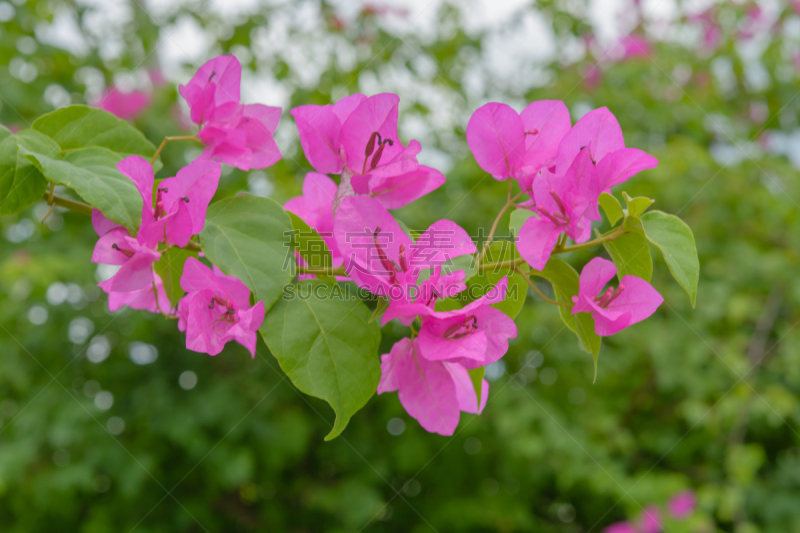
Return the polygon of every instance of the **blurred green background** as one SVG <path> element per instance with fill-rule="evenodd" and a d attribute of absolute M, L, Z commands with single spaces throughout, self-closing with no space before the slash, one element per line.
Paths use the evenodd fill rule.
<path fill-rule="evenodd" d="M 654 317 L 603 342 L 596 384 L 591 359 L 561 322 L 556 309 L 529 293 L 509 355 L 490 369 L 491 393 L 483 416 L 464 415 L 453 438 L 428 434 L 406 415 L 394 394 L 375 396 L 336 441 L 322 442 L 334 418 L 326 404 L 300 394 L 283 375 L 261 340 L 254 361 L 235 343 L 213 358 L 186 350 L 174 323 L 155 315 L 127 310 L 112 314 L 96 284 L 101 272 L 89 260 L 96 237 L 86 216 L 58 210 L 42 225 L 45 203 L 0 220 L 0 528 L 4 532 L 207 531 L 480 531 L 591 532 L 636 516 L 650 503 L 662 506 L 677 490 L 695 489 L 700 507 L 690 520 L 666 524 L 667 532 L 800 532 L 800 328 L 798 180 L 800 133 L 797 126 L 800 20 L 791 2 L 708 2 L 651 1 L 427 2 L 380 4 L 309 1 L 14 0 L 0 3 L 0 123 L 24 129 L 36 116 L 67 104 L 93 102 L 107 85 L 150 91 L 155 103 L 135 122 L 153 143 L 182 132 L 176 84 L 214 54 L 234 52 L 244 65 L 243 100 L 284 107 L 328 102 L 353 93 L 397 92 L 401 97 L 401 138 L 423 142 L 422 162 L 441 168 L 449 180 L 442 188 L 397 213 L 411 228 L 424 228 L 438 218 L 451 218 L 476 235 L 503 205 L 506 189 L 478 168 L 466 146 L 464 131 L 470 112 L 486 101 L 503 101 L 519 109 L 533 99 L 564 99 L 576 119 L 594 107 L 607 106 L 621 122 L 627 143 L 658 156 L 660 167 L 640 174 L 618 190 L 656 198 L 655 208 L 681 216 L 696 233 L 702 276 L 695 310 L 656 252 L 654 282 L 666 300 Z M 277 137 L 285 159 L 265 171 L 224 170 L 219 196 L 245 191 L 284 201 L 299 193 L 307 165 L 290 116 L 285 112 Z M 164 178 L 197 156 L 199 147 L 174 142 L 164 151 Z M 613 44 L 629 33 L 649 36 L 653 49 L 644 57 L 622 58 Z M 407 331 L 391 325 L 383 329 L 383 353 Z M 583 252 L 567 259 L 578 268 L 592 256 Z"/>

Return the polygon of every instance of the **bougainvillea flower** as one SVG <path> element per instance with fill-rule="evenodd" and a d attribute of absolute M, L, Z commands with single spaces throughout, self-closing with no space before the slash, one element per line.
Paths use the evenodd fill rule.
<path fill-rule="evenodd" d="M 209 122 L 197 135 L 205 146 L 202 158 L 221 162 L 245 171 L 269 167 L 281 159 L 281 153 L 274 139 L 274 134 L 279 124 L 281 109 L 260 104 L 238 105 L 238 107 L 230 119 L 224 122 L 218 121 Z"/>
<path fill-rule="evenodd" d="M 591 221 L 600 219 L 595 206 L 599 193 L 597 182 L 597 170 L 590 158 L 589 148 L 585 147 L 563 176 L 556 176 L 545 170 L 533 183 L 533 194 L 539 217 L 529 217 L 520 229 L 517 246 L 521 257 L 535 269 L 540 270 L 544 268 L 561 234 L 565 233 L 577 243 L 585 242 L 591 235 Z"/>
<path fill-rule="evenodd" d="M 124 92 L 116 87 L 112 87 L 105 90 L 95 102 L 94 107 L 107 111 L 124 120 L 131 120 L 139 116 L 151 103 L 151 97 L 147 92 L 136 90 L 129 92 Z"/>
<path fill-rule="evenodd" d="M 685 490 L 674 495 L 667 504 L 667 509 L 672 517 L 678 519 L 685 519 L 693 513 L 696 507 L 697 502 L 696 497 L 694 492 L 690 490 Z"/>
<path fill-rule="evenodd" d="M 260 301 L 253 306 L 250 305 L 250 289 L 236 277 L 225 275 L 215 266 L 211 269 L 204 265 L 192 256 L 186 260 L 180 283 L 182 289 L 188 293 L 178 304 L 179 329 L 186 332 L 186 349 L 217 355 L 228 341 L 235 341 L 246 347 L 254 358 L 258 330 L 264 319 L 265 313 L 264 304 Z"/>
<path fill-rule="evenodd" d="M 569 112 L 563 102 L 544 100 L 531 103 L 519 114 L 506 104 L 498 103 L 488 103 L 476 110 L 471 117 L 466 130 L 468 145 L 480 167 L 498 180 L 504 180 L 508 178 L 521 178 L 533 176 L 542 168 L 551 165 L 557 153 L 559 145 L 566 134 L 570 131 L 571 123 Z"/>
<path fill-rule="evenodd" d="M 220 165 L 214 162 L 197 160 L 180 170 L 176 177 L 167 179 L 161 182 L 156 191 L 155 205 L 153 205 L 154 176 L 152 166 L 140 156 L 129 156 L 116 165 L 119 171 L 134 182 L 143 200 L 142 218 L 137 239 L 142 245 L 153 248 L 161 241 L 171 245 L 185 246 L 193 234 L 199 233 L 204 225 L 206 209 L 217 187 L 221 171 Z"/>
<path fill-rule="evenodd" d="M 431 361 L 421 356 L 417 342 L 406 337 L 395 344 L 389 353 L 381 356 L 381 364 L 382 376 L 376 392 L 380 393 L 398 391 L 399 400 L 410 416 L 416 419 L 425 430 L 447 436 L 453 434 L 458 424 L 461 411 L 477 414 L 482 412 L 488 396 L 488 382 L 483 379 L 480 406 L 470 376 L 465 369 L 456 363 Z"/>
<path fill-rule="evenodd" d="M 420 144 L 412 140 L 406 148 L 399 140 L 397 129 L 399 97 L 395 94 L 383 93 L 369 97 L 359 94 L 352 95 L 332 104 L 323 106 L 307 105 L 294 108 L 291 112 L 297 124 L 301 144 L 307 159 L 318 172 L 326 174 L 343 174 L 343 187 L 350 187 L 354 189 L 350 194 L 372 195 L 388 208 L 401 207 L 437 188 L 445 182 L 444 176 L 435 169 L 419 164 L 416 157 L 420 150 Z"/>
<path fill-rule="evenodd" d="M 327 246 L 331 255 L 333 268 L 342 266 L 343 260 L 334 236 L 334 222 L 332 210 L 332 203 L 337 191 L 337 184 L 326 175 L 314 172 L 308 172 L 305 177 L 303 185 L 303 195 L 291 199 L 284 204 L 284 209 L 296 215 L 312 228 L 316 230 Z"/>
<path fill-rule="evenodd" d="M 643 511 L 640 520 L 639 529 L 641 533 L 661 533 L 663 530 L 663 526 L 660 512 L 657 506 L 653 505 L 648 505 Z"/>
<path fill-rule="evenodd" d="M 564 174 L 580 151 L 587 147 L 589 148 L 592 161 L 597 164 L 609 153 L 625 148 L 623 134 L 618 122 L 614 116 L 605 106 L 586 113 L 570 130 L 562 139 L 557 152 L 555 174 L 560 175 Z"/>
<path fill-rule="evenodd" d="M 128 292 L 108 292 L 108 299 L 109 311 L 113 312 L 122 307 L 127 306 L 133 309 L 144 310 L 154 313 L 166 313 L 170 311 L 170 302 L 167 296 L 160 276 L 154 273 L 153 282 L 141 290 Z M 156 290 L 157 292 L 157 301 L 156 298 Z"/>
<path fill-rule="evenodd" d="M 604 529 L 604 533 L 638 533 L 636 529 L 628 522 L 618 522 L 609 526 Z"/>
<path fill-rule="evenodd" d="M 586 312 L 591 313 L 595 323 L 595 333 L 600 336 L 610 336 L 633 324 L 640 322 L 653 314 L 663 301 L 662 297 L 647 281 L 632 275 L 627 275 L 622 278 L 617 288 L 605 286 L 617 274 L 617 269 L 613 262 L 596 256 L 584 267 L 580 275 L 578 296 L 573 297 L 574 306 L 571 313 Z"/>
<path fill-rule="evenodd" d="M 166 312 L 170 306 L 160 278 L 153 271 L 152 264 L 160 258 L 160 253 L 152 249 L 141 246 L 137 240 L 131 237 L 125 228 L 108 219 L 99 210 L 92 210 L 92 224 L 100 238 L 96 244 L 91 258 L 92 262 L 120 266 L 116 274 L 98 285 L 109 295 L 109 310 L 114 311 L 125 305 L 135 309 L 143 309 L 153 312 L 159 312 L 159 304 Z M 158 293 L 158 302 L 154 290 L 154 283 Z"/>
<path fill-rule="evenodd" d="M 457 362 L 465 368 L 470 369 L 488 365 L 502 358 L 508 350 L 508 338 L 516 338 L 517 330 L 515 322 L 500 310 L 493 308 L 491 304 L 501 302 L 505 298 L 508 280 L 504 277 L 484 296 L 461 309 L 446 312 L 422 311 L 421 324 L 418 341 L 420 353 L 428 360 Z"/>
<path fill-rule="evenodd" d="M 236 57 L 232 55 L 215 57 L 200 67 L 187 85 L 180 85 L 179 92 L 189 105 L 191 120 L 201 126 L 209 122 L 227 122 L 239 112 L 240 100 L 241 65 Z"/>
<path fill-rule="evenodd" d="M 476 247 L 465 230 L 449 220 L 441 220 L 434 223 L 415 241 L 405 233 L 387 210 L 375 199 L 362 196 L 352 196 L 344 199 L 335 219 L 334 234 L 339 249 L 343 255 L 345 271 L 359 286 L 377 295 L 387 297 L 393 302 L 405 304 L 418 298 L 417 281 L 422 270 L 435 268 L 458 256 L 476 253 Z M 456 284 L 455 289 L 440 287 L 445 293 L 438 296 L 445 297 L 455 290 L 463 290 L 463 285 L 457 277 L 447 276 L 448 282 Z"/>

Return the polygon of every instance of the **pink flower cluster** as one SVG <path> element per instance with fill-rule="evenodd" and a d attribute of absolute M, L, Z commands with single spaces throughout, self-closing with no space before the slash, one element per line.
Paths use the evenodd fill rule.
<path fill-rule="evenodd" d="M 665 531 L 661 510 L 654 504 L 647 505 L 638 518 L 634 522 L 627 521 L 615 523 L 605 528 L 604 533 L 661 533 Z M 690 517 L 694 512 L 697 504 L 696 497 L 693 491 L 687 490 L 675 494 L 668 502 L 666 507 L 670 517 L 675 520 L 684 520 Z"/>
<path fill-rule="evenodd" d="M 506 104 L 490 103 L 478 109 L 470 119 L 467 129 L 467 142 L 481 168 L 499 180 L 514 178 L 531 199 L 525 206 L 538 214 L 527 219 L 519 231 L 517 245 L 520 256 L 536 270 L 544 268 L 555 246 L 564 234 L 577 243 L 586 242 L 591 236 L 592 221 L 600 221 L 599 196 L 643 170 L 655 167 L 658 163 L 655 158 L 638 149 L 625 147 L 622 131 L 614 115 L 605 107 L 588 112 L 573 126 L 565 103 L 558 101 L 540 101 L 531 103 L 519 114 Z M 618 288 L 600 292 L 617 271 L 611 262 L 596 257 L 581 273 L 581 293 L 571 313 L 589 312 L 594 316 L 597 335 L 610 335 L 651 315 L 663 300 L 649 283 L 633 276 L 627 276 Z M 612 276 L 607 276 L 608 268 L 613 268 Z"/>
<path fill-rule="evenodd" d="M 414 240 L 387 211 L 402 207 L 444 184 L 445 178 L 439 171 L 418 163 L 419 143 L 411 140 L 405 147 L 397 135 L 399 97 L 390 93 L 368 97 L 356 94 L 326 106 L 301 106 L 290 111 L 297 124 L 304 153 L 316 171 L 306 175 L 302 196 L 289 201 L 284 206 L 318 231 L 331 252 L 334 266 L 343 265 L 348 276 L 359 286 L 390 301 L 381 323 L 396 319 L 408 326 L 418 317 L 421 325 L 418 334 L 400 341 L 382 359 L 382 375 L 377 393 L 398 391 L 402 405 L 426 430 L 450 436 L 455 431 L 461 411 L 480 413 L 488 396 L 488 382 L 482 380 L 480 400 L 467 371 L 498 361 L 508 350 L 508 339 L 516 336 L 516 326 L 510 318 L 490 305 L 504 300 L 508 282 L 504 278 L 484 297 L 459 310 L 446 312 L 435 310 L 436 301 L 466 290 L 464 270 L 443 274 L 443 265 L 455 257 L 477 253 L 475 245 L 467 233 L 450 220 L 438 220 Z M 325 173 L 342 174 L 338 186 Z"/>
<path fill-rule="evenodd" d="M 250 288 L 234 277 L 225 275 L 214 265 L 213 270 L 194 258 L 186 259 L 180 286 L 187 294 L 174 307 L 170 302 L 161 279 L 153 267 L 164 251 L 172 246 L 183 247 L 204 228 L 207 208 L 217 189 L 221 173 L 221 162 L 245 169 L 266 167 L 281 158 L 272 136 L 280 117 L 280 109 L 257 104 L 244 105 L 239 102 L 241 67 L 234 56 L 220 56 L 206 63 L 186 86 L 181 86 L 181 93 L 190 104 L 192 120 L 203 126 L 198 135 L 206 145 L 203 155 L 177 172 L 176 176 L 162 180 L 156 186 L 152 164 L 138 156 L 127 157 L 117 165 L 119 171 L 134 183 L 143 203 L 138 232 L 134 238 L 124 227 L 109 220 L 100 211 L 94 210 L 92 216 L 93 225 L 99 237 L 91 261 L 120 267 L 114 275 L 98 285 L 109 294 L 109 307 L 112 312 L 123 306 L 160 313 L 177 318 L 179 329 L 186 332 L 187 349 L 217 355 L 228 341 L 240 342 L 254 357 L 257 331 L 264 318 L 264 302 L 250 303 Z M 105 102 L 113 104 L 113 110 L 122 115 L 131 101 L 113 95 Z"/>
<path fill-rule="evenodd" d="M 394 319 L 411 328 L 411 336 L 396 343 L 389 353 L 382 355 L 378 393 L 397 391 L 402 406 L 428 431 L 452 436 L 462 412 L 481 413 L 488 398 L 488 383 L 474 371 L 502 359 L 517 331 L 514 321 L 494 306 L 505 300 L 509 280 L 502 278 L 480 298 L 457 310 L 437 310 L 436 304 L 467 289 L 465 270 L 452 270 L 453 259 L 478 253 L 475 244 L 465 230 L 450 220 L 437 220 L 416 238 L 389 213 L 418 199 L 445 183 L 444 174 L 417 161 L 421 146 L 413 140 L 404 145 L 398 137 L 399 98 L 395 94 L 353 95 L 327 106 L 306 105 L 291 109 L 306 157 L 316 171 L 306 174 L 302 196 L 289 200 L 284 206 L 320 234 L 332 256 L 332 267 L 343 269 L 347 279 L 389 302 L 381 318 L 383 326 Z M 265 317 L 264 302 L 251 303 L 251 291 L 243 282 L 194 257 L 186 260 L 179 286 L 187 294 L 171 304 L 154 265 L 170 247 L 186 247 L 204 228 L 207 208 L 217 189 L 223 163 L 245 170 L 273 165 L 282 156 L 273 138 L 281 109 L 240 102 L 241 66 L 235 56 L 220 56 L 208 61 L 180 91 L 190 106 L 191 120 L 201 127 L 197 137 L 207 146 L 201 156 L 171 177 L 156 184 L 151 163 L 136 155 L 119 162 L 118 170 L 135 184 L 143 203 L 137 236 L 95 210 L 92 219 L 99 238 L 91 261 L 119 266 L 116 274 L 99 284 L 108 294 L 111 311 L 125 305 L 177 318 L 188 349 L 216 356 L 230 340 L 238 342 L 254 356 L 258 330 Z M 599 195 L 658 161 L 638 149 L 626 148 L 618 122 L 605 107 L 589 112 L 573 126 L 566 106 L 560 101 L 537 101 L 518 113 L 505 104 L 489 103 L 474 112 L 466 130 L 468 143 L 479 165 L 498 180 L 515 179 L 530 199 L 521 205 L 535 213 L 522 226 L 517 244 L 520 255 L 535 269 L 543 269 L 562 234 L 579 243 L 590 239 L 592 221 L 600 220 Z M 592 313 L 597 335 L 608 336 L 651 315 L 663 300 L 648 282 L 628 274 L 616 288 L 606 286 L 616 274 L 614 263 L 596 257 L 584 267 L 571 313 Z M 326 174 L 340 174 L 338 184 Z"/>
<path fill-rule="evenodd" d="M 245 170 L 265 168 L 275 163 L 282 157 L 273 136 L 279 124 L 282 109 L 258 104 L 241 104 L 240 99 L 241 65 L 234 55 L 216 57 L 200 67 L 189 83 L 180 86 L 180 93 L 190 106 L 191 121 L 201 126 L 198 136 L 205 146 L 202 157 L 227 164 Z"/>

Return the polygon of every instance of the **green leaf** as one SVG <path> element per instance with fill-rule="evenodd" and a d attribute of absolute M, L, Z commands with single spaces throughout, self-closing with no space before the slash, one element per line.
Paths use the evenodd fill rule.
<path fill-rule="evenodd" d="M 478 299 L 494 287 L 505 275 L 508 279 L 508 289 L 504 301 L 491 305 L 502 311 L 513 319 L 518 315 L 524 304 L 527 293 L 528 285 L 524 277 L 520 274 L 515 272 L 514 267 L 490 267 L 478 273 L 467 282 L 468 289 L 464 292 L 471 298 Z M 490 246 L 484 259 L 484 264 L 501 262 L 516 259 L 520 257 L 513 242 L 509 241 L 495 241 Z M 519 269 L 528 270 L 527 265 L 520 265 Z"/>
<path fill-rule="evenodd" d="M 334 426 L 325 439 L 330 440 L 339 435 L 352 417 L 376 391 L 380 376 L 380 362 L 377 351 L 380 343 L 380 330 L 377 324 L 369 322 L 370 311 L 361 300 L 346 298 L 338 285 L 321 280 L 307 280 L 297 284 L 285 297 L 279 300 L 267 315 L 260 331 L 267 345 L 286 374 L 301 391 L 324 400 L 330 404 L 336 415 Z"/>
<path fill-rule="evenodd" d="M 130 155 L 138 155 L 149 159 L 156 149 L 138 130 L 128 123 L 103 110 L 77 105 L 62 108 L 40 117 L 33 123 L 32 128 L 16 135 L 20 152 L 37 167 L 47 180 L 72 188 L 85 201 L 101 211 L 110 219 L 126 227 L 134 235 L 140 223 L 142 201 L 132 181 L 122 175 L 116 168 L 118 162 Z"/>
<path fill-rule="evenodd" d="M 653 211 L 643 215 L 642 220 L 646 237 L 652 244 L 660 249 L 672 275 L 688 294 L 693 308 L 696 302 L 697 288 L 699 277 L 699 261 L 694 237 L 690 228 L 678 217 L 658 211 Z"/>
<path fill-rule="evenodd" d="M 376 307 L 371 316 L 368 322 L 373 322 L 379 320 L 385 313 L 389 306 L 390 302 L 389 298 L 380 295 L 377 299 L 377 303 Z"/>
<path fill-rule="evenodd" d="M 332 268 L 332 260 L 330 252 L 325 242 L 315 229 L 306 224 L 302 219 L 293 213 L 287 211 L 294 229 L 295 241 L 297 251 L 309 267 L 316 268 Z"/>
<path fill-rule="evenodd" d="M 136 234 L 141 218 L 142 200 L 133 182 L 118 171 L 116 165 L 123 157 L 105 148 L 97 147 L 77 149 L 62 153 L 59 147 L 52 139 L 33 130 L 27 130 L 17 134 L 20 152 L 33 162 L 49 181 L 72 188 L 85 201 L 102 212 L 108 218 L 124 226 L 132 235 Z"/>
<path fill-rule="evenodd" d="M 527 219 L 534 215 L 532 211 L 525 209 L 516 209 L 510 214 L 509 230 L 515 237 L 519 235 L 519 232 L 521 227 Z"/>
<path fill-rule="evenodd" d="M 597 373 L 597 363 L 602 339 L 595 332 L 593 319 L 590 313 L 578 313 L 572 316 L 571 311 L 574 305 L 572 297 L 578 295 L 579 287 L 579 274 L 571 265 L 556 257 L 551 257 L 542 272 L 531 270 L 535 275 L 549 280 L 553 284 L 557 300 L 569 305 L 559 307 L 560 316 L 567 327 L 576 334 L 582 349 L 593 356 L 594 364 L 595 380 Z"/>
<path fill-rule="evenodd" d="M 223 199 L 212 204 L 208 208 L 205 226 L 200 236 L 204 255 L 226 274 L 236 276 L 254 292 L 256 302 L 263 301 L 267 312 L 282 294 L 285 286 L 291 282 L 294 275 L 296 261 L 292 252 L 294 247 L 293 238 L 294 234 L 290 218 L 280 205 L 271 199 L 242 195 Z"/>
<path fill-rule="evenodd" d="M 161 252 L 161 258 L 154 265 L 155 272 L 161 277 L 165 291 L 170 301 L 172 309 L 176 307 L 179 300 L 184 296 L 184 292 L 180 285 L 180 280 L 182 275 L 185 262 L 189 257 L 198 257 L 198 252 L 180 248 L 173 246 Z"/>
<path fill-rule="evenodd" d="M 0 126 L 0 215 L 5 215 L 18 213 L 41 198 L 47 187 L 47 181 L 37 167 L 32 164 L 18 149 L 17 137 L 4 127 Z"/>
<path fill-rule="evenodd" d="M 629 231 L 611 241 L 604 242 L 603 245 L 611 257 L 618 270 L 616 275 L 620 281 L 625 275 L 633 275 L 641 278 L 649 282 L 652 276 L 653 265 L 649 247 L 641 221 L 638 217 L 628 215 L 623 224 L 624 228 Z"/>
<path fill-rule="evenodd" d="M 626 192 L 622 192 L 623 196 L 626 202 L 627 206 L 628 215 L 636 217 L 643 214 L 655 200 L 645 197 L 636 197 L 632 198 L 628 196 Z"/>
<path fill-rule="evenodd" d="M 155 146 L 147 140 L 141 132 L 127 122 L 104 110 L 80 105 L 71 105 L 41 116 L 32 124 L 32 129 L 45 135 L 54 141 L 63 152 L 90 147 L 102 147 L 121 155 L 123 158 L 130 155 L 139 155 L 149 160 L 155 151 Z"/>
<path fill-rule="evenodd" d="M 484 377 L 485 371 L 485 367 L 480 367 L 473 369 L 468 369 L 467 371 L 469 375 L 475 391 L 477 398 L 477 404 L 480 408 L 481 403 L 482 389 L 482 382 Z"/>
<path fill-rule="evenodd" d="M 612 195 L 608 193 L 602 193 L 599 198 L 599 202 L 603 209 L 611 226 L 614 226 L 619 219 L 623 217 L 623 211 L 620 202 Z"/>

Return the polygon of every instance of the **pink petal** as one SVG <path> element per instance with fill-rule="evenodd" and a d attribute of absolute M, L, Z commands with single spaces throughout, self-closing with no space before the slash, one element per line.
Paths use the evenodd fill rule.
<path fill-rule="evenodd" d="M 443 363 L 452 376 L 456 389 L 456 394 L 460 411 L 476 414 L 482 413 L 486 403 L 488 395 L 489 386 L 486 380 L 482 380 L 481 403 L 479 407 L 473 383 L 466 369 L 457 363 Z"/>
<path fill-rule="evenodd" d="M 442 320 L 427 317 L 423 320 L 418 339 L 419 353 L 425 358 L 431 361 L 436 361 L 470 359 L 483 364 L 487 348 L 487 340 L 485 332 L 479 331 L 461 338 L 448 339 L 443 336 L 447 330 L 464 322 L 466 317 L 458 317 Z"/>
<path fill-rule="evenodd" d="M 129 292 L 144 289 L 153 282 L 154 276 L 152 264 L 160 258 L 160 253 L 148 248 L 139 248 L 134 254 L 116 273 L 113 277 L 97 285 L 107 293 L 116 292 Z"/>
<path fill-rule="evenodd" d="M 609 154 L 600 161 L 597 166 L 597 173 L 599 177 L 599 183 L 600 191 L 609 191 L 613 187 L 628 180 L 632 176 L 643 170 L 653 168 L 658 165 L 658 160 L 654 157 L 640 150 L 633 148 L 625 148 L 616 151 Z"/>
<path fill-rule="evenodd" d="M 625 288 L 618 298 L 613 301 L 608 305 L 607 310 L 611 312 L 625 313 L 626 321 L 616 320 L 610 321 L 599 316 L 595 312 L 595 325 L 596 333 L 601 336 L 610 336 L 631 325 L 639 322 L 651 316 L 663 302 L 663 297 L 646 281 L 633 275 L 625 275 L 620 282 Z"/>
<path fill-rule="evenodd" d="M 108 299 L 109 311 L 113 312 L 124 306 L 139 310 L 145 310 L 154 313 L 169 312 L 170 308 L 170 303 L 165 291 L 162 280 L 158 275 L 154 275 L 154 281 L 158 294 L 158 303 L 154 292 L 152 283 L 143 289 L 129 292 L 112 292 L 108 294 Z"/>
<path fill-rule="evenodd" d="M 354 94 L 338 100 L 333 106 L 333 112 L 339 120 L 342 125 L 349 116 L 367 97 L 362 94 Z"/>
<path fill-rule="evenodd" d="M 344 163 L 338 154 L 342 141 L 342 126 L 331 105 L 322 106 L 310 105 L 304 105 L 292 109 L 291 113 L 296 122 L 301 143 L 304 153 L 309 162 L 318 172 L 340 174 Z"/>
<path fill-rule="evenodd" d="M 117 228 L 121 228 L 123 227 L 105 217 L 102 212 L 93 208 L 91 217 L 92 225 L 98 236 L 102 236 L 112 230 Z"/>
<path fill-rule="evenodd" d="M 402 244 L 408 250 L 413 242 L 405 233 L 385 208 L 372 198 L 360 196 L 351 196 L 344 199 L 336 215 L 334 235 L 339 249 L 344 257 L 345 270 L 359 285 L 373 292 L 377 291 L 376 277 L 388 280 L 388 275 L 380 260 L 375 242 L 375 232 L 380 229 L 377 239 L 382 249 L 391 260 L 399 263 L 399 248 Z"/>
<path fill-rule="evenodd" d="M 560 142 L 572 127 L 569 111 L 563 102 L 555 100 L 543 100 L 530 103 L 520 115 L 525 133 L 525 165 L 537 169 L 556 157 Z"/>
<path fill-rule="evenodd" d="M 163 194 L 165 208 L 169 213 L 176 202 L 184 203 L 189 212 L 192 223 L 191 234 L 199 234 L 204 226 L 207 208 L 217 189 L 221 173 L 221 165 L 216 162 L 201 160 L 195 160 L 190 164 L 178 171 L 177 176 L 163 180 L 158 187 L 162 189 L 168 189 Z"/>
<path fill-rule="evenodd" d="M 476 110 L 471 117 L 467 126 L 466 135 L 469 147 L 480 167 L 497 179 L 504 179 L 513 176 L 515 170 L 523 166 L 525 151 L 525 139 L 523 123 L 519 115 L 509 105 L 498 103 L 488 103 Z"/>
<path fill-rule="evenodd" d="M 210 60 L 200 67 L 188 84 L 179 86 L 180 94 L 185 98 L 190 107 L 192 121 L 198 124 L 202 124 L 210 120 L 221 120 L 228 117 L 221 116 L 219 112 L 215 115 L 216 108 L 225 106 L 232 103 L 237 105 L 240 99 L 241 65 L 234 55 L 216 57 Z"/>
<path fill-rule="evenodd" d="M 208 287 L 216 286 L 230 297 L 230 300 L 234 302 L 239 309 L 250 309 L 250 296 L 251 292 L 247 285 L 235 276 L 224 274 L 216 265 L 212 265 L 213 277 L 208 277 L 212 284 Z M 259 303 L 264 304 L 261 301 L 251 308 L 255 309 Z M 208 270 L 206 266 L 196 261 L 203 267 Z M 257 314 L 251 320 L 256 321 Z"/>
<path fill-rule="evenodd" d="M 459 409 L 454 382 L 450 373 L 443 363 L 429 361 L 417 354 L 415 343 L 409 339 L 403 339 L 392 347 L 392 353 L 382 356 L 382 369 L 384 376 L 379 387 L 379 394 L 397 388 L 400 401 L 410 416 L 418 420 L 421 426 L 428 431 L 452 436 L 459 421 Z"/>
<path fill-rule="evenodd" d="M 127 230 L 121 226 L 117 226 L 100 237 L 95 245 L 91 259 L 92 262 L 97 263 L 113 265 L 124 265 L 131 258 L 122 251 L 132 253 L 136 250 L 127 240 L 130 236 Z"/>
<path fill-rule="evenodd" d="M 399 96 L 389 93 L 382 93 L 365 99 L 352 111 L 342 125 L 342 145 L 345 151 L 347 165 L 354 174 L 363 174 L 369 166 L 365 164 L 365 150 L 373 132 L 378 132 L 382 139 L 388 139 L 392 141 L 392 146 L 385 145 L 381 159 L 383 161 L 391 160 L 403 151 L 403 146 L 398 137 L 397 130 Z M 369 156 L 370 163 L 375 152 Z M 375 151 L 378 149 L 376 141 Z"/>
<path fill-rule="evenodd" d="M 417 170 L 404 174 L 376 180 L 370 182 L 370 194 L 388 209 L 397 209 L 403 207 L 433 191 L 445 183 L 446 179 L 442 173 L 430 167 L 420 165 Z"/>
<path fill-rule="evenodd" d="M 219 306 L 209 307 L 209 303 L 214 295 L 214 291 L 206 289 L 189 295 L 189 310 L 186 333 L 186 345 L 187 349 L 212 355 L 216 355 L 222 351 L 226 342 L 226 337 L 231 326 L 229 322 L 219 319 L 221 312 L 215 308 Z"/>
<path fill-rule="evenodd" d="M 430 226 L 410 247 L 411 253 L 408 266 L 414 267 L 425 268 L 446 262 L 456 257 L 477 252 L 475 244 L 467 232 L 455 223 L 448 220 L 439 220 Z"/>
<path fill-rule="evenodd" d="M 600 257 L 595 257 L 585 265 L 580 275 L 579 282 L 579 290 L 578 301 L 572 310 L 572 314 L 579 312 L 590 312 L 594 309 L 589 306 L 589 302 L 593 301 L 613 278 L 617 274 L 617 269 L 613 262 Z"/>
<path fill-rule="evenodd" d="M 552 222 L 548 220 L 535 217 L 529 217 L 521 227 L 517 241 L 517 248 L 520 255 L 530 266 L 537 270 L 543 270 L 559 237 L 563 232 L 563 226 L 557 226 Z"/>
<path fill-rule="evenodd" d="M 117 169 L 124 175 L 133 181 L 142 198 L 143 202 L 142 218 L 152 214 L 153 191 L 154 177 L 153 168 L 149 162 L 140 156 L 134 155 L 125 158 L 117 164 Z"/>
<path fill-rule="evenodd" d="M 608 154 L 625 147 L 622 131 L 615 117 L 606 107 L 602 107 L 585 114 L 573 127 L 563 139 L 559 147 L 556 162 L 556 174 L 563 174 L 568 169 L 576 155 L 585 147 L 590 147 L 593 161 L 599 162 Z"/>
<path fill-rule="evenodd" d="M 281 113 L 281 108 L 267 106 L 259 104 L 249 104 L 243 106 L 242 115 L 238 128 L 245 133 L 247 146 L 252 152 L 251 160 L 245 164 L 240 162 L 237 167 L 243 170 L 267 168 L 281 159 L 281 154 L 273 136 L 278 125 Z"/>

